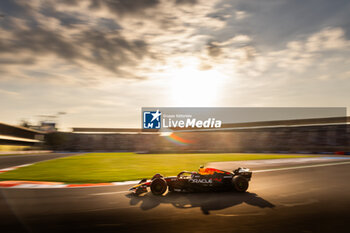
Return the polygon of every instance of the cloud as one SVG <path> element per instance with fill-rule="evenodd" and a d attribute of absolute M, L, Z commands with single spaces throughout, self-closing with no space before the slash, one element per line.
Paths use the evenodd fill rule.
<path fill-rule="evenodd" d="M 91 67 L 97 68 L 94 73 L 104 74 L 103 77 L 109 77 L 113 75 L 118 78 L 141 78 L 137 75 L 123 71 L 124 67 L 137 67 L 138 63 L 145 57 L 149 56 L 146 42 L 140 39 L 131 39 L 127 38 L 118 30 L 110 32 L 110 28 L 99 28 L 101 24 L 101 19 L 97 18 L 86 24 L 80 24 L 89 16 L 78 14 L 79 22 L 75 25 L 70 25 L 62 24 L 60 20 L 50 15 L 43 14 L 39 11 L 35 11 L 36 6 L 33 0 L 30 11 L 36 12 L 32 15 L 35 19 L 35 26 L 23 19 L 11 16 L 7 16 L 6 23 L 7 27 L 0 27 L 0 31 L 2 35 L 0 39 L 0 69 L 5 71 L 8 77 L 17 78 L 26 76 L 35 77 L 40 73 L 45 73 L 49 74 L 46 80 L 52 79 L 59 76 L 66 76 L 64 67 L 76 66 L 75 70 L 80 69 L 75 75 L 81 75 L 87 71 L 91 72 Z M 57 64 L 64 64 L 65 63 L 59 70 Z M 43 72 L 48 67 L 52 71 Z M 72 79 L 79 79 L 79 77 L 71 76 Z M 28 72 L 29 69 L 34 72 Z"/>
<path fill-rule="evenodd" d="M 99 64 L 107 69 L 112 71 L 116 71 L 119 66 L 126 64 L 130 66 L 136 65 L 137 61 L 143 60 L 141 59 L 148 54 L 147 45 L 145 41 L 141 40 L 126 40 L 123 36 L 118 33 L 111 34 L 98 31 L 86 31 L 77 37 L 77 40 L 82 48 L 80 49 L 87 49 L 90 55 L 87 59 L 95 64 Z"/>
<path fill-rule="evenodd" d="M 189 1 L 141 0 L 97 1 L 93 0 L 71 1 L 58 1 L 48 0 L 43 2 L 38 0 L 29 1 L 17 0 L 15 6 L 26 12 L 21 16 L 14 13 L 6 17 L 5 27 L 0 27 L 1 36 L 0 44 L 0 68 L 7 71 L 9 77 L 16 78 L 28 76 L 34 78 L 39 74 L 52 72 L 47 78 L 68 77 L 77 81 L 67 83 L 79 83 L 83 76 L 95 74 L 100 80 L 111 78 L 143 79 L 151 76 L 164 65 L 168 63 L 170 53 L 175 56 L 187 56 L 191 53 L 200 51 L 206 48 L 213 32 L 223 27 L 225 23 L 222 19 L 210 16 L 210 12 L 215 12 L 217 0 L 209 2 L 205 1 Z M 61 64 L 59 69 L 53 69 L 55 63 Z M 74 73 L 68 74 L 68 69 L 74 69 Z M 14 62 L 14 58 L 19 60 Z"/>
<path fill-rule="evenodd" d="M 292 71 L 300 72 L 304 71 L 311 66 L 320 65 L 320 61 L 329 60 L 327 61 L 332 62 L 328 55 L 331 51 L 338 53 L 338 58 L 344 52 L 350 52 L 350 41 L 346 39 L 344 30 L 338 27 L 332 28 L 327 27 L 318 32 L 309 35 L 306 39 L 297 41 L 292 41 L 287 44 L 286 49 L 276 51 L 269 53 L 270 58 L 276 61 L 277 66 Z M 327 66 L 329 64 L 323 64 L 323 66 Z M 318 63 L 316 62 L 318 59 Z"/>
<path fill-rule="evenodd" d="M 97 9 L 98 10 L 105 8 L 112 12 L 117 14 L 121 16 L 128 15 L 133 14 L 131 15 L 139 14 L 150 8 L 156 7 L 160 2 L 159 0 L 131 0 L 133 1 L 127 0 L 91 0 L 90 3 L 89 7 L 93 10 Z"/>
<path fill-rule="evenodd" d="M 221 48 L 219 46 L 212 42 L 210 42 L 207 47 L 208 51 L 208 55 L 211 57 L 215 57 L 213 58 L 220 56 L 222 53 Z"/>
<path fill-rule="evenodd" d="M 19 94 L 19 93 L 12 91 L 0 89 L 0 94 L 4 95 L 13 96 L 18 96 Z"/>
<path fill-rule="evenodd" d="M 0 58 L 0 66 L 3 65 L 19 65 L 17 64 L 26 65 L 31 65 L 35 64 L 35 60 L 31 58 Z"/>
<path fill-rule="evenodd" d="M 340 27 L 347 31 L 346 35 L 349 39 L 349 29 L 350 14 L 348 13 L 350 9 L 350 2 L 346 0 L 329 1 L 325 0 L 296 1 L 282 0 L 277 1 L 271 0 L 257 0 L 253 1 L 239 0 L 226 1 L 232 6 L 226 7 L 232 12 L 243 11 L 247 17 L 239 20 L 235 17 L 230 17 L 227 22 L 228 26 L 224 29 L 226 34 L 233 31 L 240 34 L 247 34 L 254 38 L 255 42 L 262 48 L 274 49 L 281 48 L 291 40 L 300 39 L 300 36 L 310 35 L 327 27 Z"/>
<path fill-rule="evenodd" d="M 248 16 L 247 12 L 243 11 L 236 11 L 235 14 L 235 18 L 238 20 L 242 20 L 248 17 Z"/>
<path fill-rule="evenodd" d="M 252 39 L 247 35 L 239 35 L 232 37 L 232 38 L 222 42 L 211 42 L 217 46 L 227 46 L 229 45 L 242 43 L 245 44 L 252 41 Z"/>
<path fill-rule="evenodd" d="M 347 70 L 345 63 L 350 55 L 350 41 L 346 37 L 345 29 L 338 27 L 326 27 L 308 35 L 301 36 L 296 40 L 292 40 L 286 43 L 283 48 L 267 49 L 261 49 L 256 43 L 255 38 L 247 35 L 239 35 L 220 41 L 211 41 L 207 46 L 207 51 L 195 55 L 201 59 L 199 69 L 203 70 L 216 69 L 230 77 L 234 77 L 252 87 L 263 81 L 266 82 L 280 80 L 284 82 L 292 82 L 304 76 L 304 82 L 317 79 L 324 80 L 345 79 Z"/>
<path fill-rule="evenodd" d="M 73 37 L 66 37 L 58 33 L 40 28 L 29 30 L 20 30 L 12 32 L 12 40 L 0 41 L 0 65 L 16 64 L 21 65 L 26 65 L 35 68 L 35 63 L 42 58 L 51 59 L 59 59 L 75 64 L 83 69 L 88 66 L 97 65 L 109 71 L 114 73 L 118 76 L 120 73 L 118 71 L 120 67 L 127 66 L 136 66 L 138 61 L 142 60 L 143 57 L 148 55 L 147 44 L 141 40 L 128 40 L 118 33 L 111 35 L 106 32 L 88 30 L 84 31 Z M 40 70 L 44 68 L 39 66 L 40 67 L 36 68 Z"/>
<path fill-rule="evenodd" d="M 176 2 L 175 0 L 176 4 L 190 4 L 191 5 L 196 4 L 199 2 L 196 0 L 176 0 Z"/>
<path fill-rule="evenodd" d="M 346 40 L 345 33 L 345 32 L 342 28 L 336 27 L 338 28 L 326 28 L 321 30 L 320 32 L 316 33 L 309 37 L 305 45 L 304 46 L 307 51 L 312 52 L 320 52 L 330 50 L 337 50 L 347 48 L 350 44 L 349 40 Z"/>
<path fill-rule="evenodd" d="M 217 0 L 61 0 L 18 0 L 14 1 L 0 1 L 1 13 L 6 17 L 0 17 L 0 78 L 1 90 L 18 93 L 29 101 L 37 103 L 35 110 L 63 108 L 68 105 L 71 112 L 74 108 L 85 112 L 80 118 L 102 109 L 111 116 L 107 106 L 119 108 L 112 103 L 120 103 L 120 109 L 136 111 L 134 106 L 151 105 L 167 105 L 172 101 L 167 98 L 171 87 L 170 81 L 178 70 L 192 70 L 199 69 L 202 73 L 219 74 L 225 77 L 223 92 L 227 90 L 223 105 L 241 104 L 233 99 L 247 99 L 244 103 L 259 100 L 258 104 L 274 99 L 270 93 L 281 95 L 288 92 L 291 97 L 290 87 L 297 83 L 302 91 L 315 85 L 315 79 L 321 83 L 339 85 L 334 80 L 344 84 L 348 81 L 350 64 L 349 31 L 349 4 L 341 0 L 334 3 L 326 0 L 316 0 L 301 2 L 263 0 L 259 1 L 233 0 L 225 1 Z M 3 99 L 1 104 L 20 106 L 16 109 L 25 109 L 25 103 L 20 101 L 8 103 Z M 235 96 L 235 93 L 245 93 L 245 96 Z M 150 95 L 150 89 L 158 91 L 154 94 Z M 106 109 L 92 105 L 103 105 Z M 90 99 L 97 99 L 94 103 Z"/>
<path fill-rule="evenodd" d="M 2 36 L 0 40 L 0 68 L 12 77 L 25 77 L 38 78 L 45 74 L 49 77 L 72 84 L 82 83 L 84 79 L 94 85 L 110 78 L 118 78 L 139 80 L 155 76 L 169 68 L 185 65 L 187 60 L 194 58 L 199 60 L 197 67 L 202 70 L 219 69 L 229 74 L 238 74 L 255 77 L 271 72 L 304 72 L 318 59 L 323 59 L 325 53 L 346 48 L 348 43 L 344 29 L 340 27 L 326 27 L 317 32 L 286 42 L 284 47 L 268 48 L 261 47 L 258 37 L 249 31 L 233 30 L 226 21 L 235 18 L 239 22 L 256 17 L 254 13 L 255 8 L 250 4 L 245 5 L 241 2 L 237 4 L 237 10 L 228 3 L 223 4 L 219 1 L 188 1 L 142 0 L 98 1 L 93 0 L 71 1 L 57 1 L 47 0 L 43 4 L 38 0 L 29 1 L 17 1 L 18 5 L 26 9 L 26 18 L 9 15 L 6 19 L 5 27 L 0 28 Z"/>
<path fill-rule="evenodd" d="M 2 53 L 19 53 L 22 51 L 30 51 L 34 52 L 38 54 L 53 53 L 60 57 L 67 59 L 73 59 L 79 57 L 80 55 L 76 47 L 71 42 L 67 40 L 61 35 L 57 33 L 39 28 L 34 29 L 22 30 L 13 31 L 12 34 L 13 37 L 12 40 L 1 41 L 0 45 L 0 49 Z"/>

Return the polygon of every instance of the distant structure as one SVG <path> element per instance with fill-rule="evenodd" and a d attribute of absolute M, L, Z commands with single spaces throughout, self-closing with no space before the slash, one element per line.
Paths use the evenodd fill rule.
<path fill-rule="evenodd" d="M 0 122 L 0 152 L 3 147 L 10 146 L 27 147 L 24 149 L 46 149 L 58 151 L 124 151 L 148 153 L 193 153 L 202 152 L 206 153 L 215 152 L 225 153 L 240 152 L 248 152 L 269 153 L 273 152 L 284 153 L 336 153 L 341 152 L 345 154 L 350 152 L 350 117 L 327 118 L 296 120 L 253 122 L 246 123 L 224 124 L 222 128 L 208 131 L 198 130 L 179 130 L 173 127 L 173 133 L 165 134 L 158 131 L 146 132 L 136 128 L 73 128 L 73 132 L 57 132 L 56 123 L 52 120 L 41 121 L 40 125 L 34 126 L 26 123 L 27 127 L 13 126 Z"/>
<path fill-rule="evenodd" d="M 46 135 L 54 133 L 58 131 L 57 126 L 57 122 L 60 116 L 66 114 L 66 112 L 60 112 L 50 115 L 38 115 L 39 119 L 39 124 L 33 124 L 26 120 L 22 120 L 20 127 L 0 122 L 0 153 L 3 153 L 7 151 L 30 150 L 41 150 L 46 148 Z"/>
<path fill-rule="evenodd" d="M 155 131 L 151 132 L 144 132 L 140 129 L 106 128 L 73 128 L 73 132 L 48 134 L 46 142 L 50 149 L 56 150 L 79 151 L 132 151 L 161 153 L 216 152 L 226 153 L 235 152 L 263 152 L 298 153 L 302 152 L 306 153 L 341 152 L 350 152 L 350 124 L 350 117 L 337 117 L 333 118 L 326 118 L 257 122 L 225 124 L 222 129 L 206 131 L 196 130 L 174 130 L 173 135 L 163 135 L 159 132 Z"/>
<path fill-rule="evenodd" d="M 57 122 L 51 121 L 42 121 L 41 120 L 40 125 L 29 125 L 29 128 L 34 130 L 41 131 L 47 133 L 57 132 L 56 123 Z"/>
<path fill-rule="evenodd" d="M 29 148 L 31 147 L 35 147 L 43 145 L 45 132 L 40 131 L 18 126 L 15 126 L 3 123 L 0 123 L 0 149 L 1 151 L 1 146 L 25 146 Z"/>
<path fill-rule="evenodd" d="M 40 118 L 39 119 L 39 124 L 35 125 L 25 120 L 22 121 L 22 126 L 35 130 L 40 131 L 47 133 L 51 133 L 56 132 L 58 131 L 57 124 L 58 119 L 59 121 L 59 117 L 66 114 L 66 112 L 57 112 L 59 113 L 48 115 L 37 115 L 36 117 Z"/>

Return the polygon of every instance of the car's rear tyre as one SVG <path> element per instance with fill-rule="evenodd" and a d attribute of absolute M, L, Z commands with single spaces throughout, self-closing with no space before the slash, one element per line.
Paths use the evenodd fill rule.
<path fill-rule="evenodd" d="M 167 182 L 162 178 L 157 178 L 153 180 L 150 186 L 151 192 L 155 195 L 161 195 L 165 193 L 167 189 L 168 185 L 167 187 Z"/>
<path fill-rule="evenodd" d="M 232 181 L 234 189 L 239 192 L 246 192 L 246 191 L 248 188 L 249 187 L 249 183 L 247 179 L 242 176 L 238 175 L 238 176 L 233 177 L 233 180 Z"/>

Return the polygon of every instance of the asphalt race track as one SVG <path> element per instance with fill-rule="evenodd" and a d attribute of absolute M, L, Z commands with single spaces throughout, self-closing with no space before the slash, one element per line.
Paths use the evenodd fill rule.
<path fill-rule="evenodd" d="M 0 232 L 174 232 L 294 232 L 300 232 L 304 233 L 313 232 L 350 232 L 349 220 L 350 216 L 350 160 L 326 161 L 322 163 L 307 162 L 300 164 L 279 164 L 269 165 L 263 164 L 254 166 L 254 170 L 261 170 L 253 175 L 248 193 L 241 194 L 233 192 L 213 193 L 194 193 L 190 194 L 170 193 L 162 197 L 156 197 L 149 193 L 139 197 L 130 194 L 127 190 L 130 186 L 118 186 L 87 188 L 49 189 L 0 189 Z M 277 167 L 296 167 L 285 170 L 272 170 Z"/>
<path fill-rule="evenodd" d="M 77 153 L 45 153 L 41 154 L 30 154 L 24 155 L 26 154 L 20 155 L 16 155 L 0 156 L 0 169 L 15 166 L 43 161 L 46 160 L 54 159 L 64 157 L 75 155 L 77 155 Z"/>

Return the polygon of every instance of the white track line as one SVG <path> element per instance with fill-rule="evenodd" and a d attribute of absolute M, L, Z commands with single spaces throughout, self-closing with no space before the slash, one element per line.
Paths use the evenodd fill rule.
<path fill-rule="evenodd" d="M 318 167 L 332 166 L 339 165 L 350 164 L 350 161 L 347 161 L 345 162 L 329 163 L 321 164 L 307 165 L 291 167 L 279 168 L 266 169 L 260 170 L 256 170 L 252 172 L 255 173 L 269 172 L 276 171 L 291 170 L 307 168 Z"/>
<path fill-rule="evenodd" d="M 16 189 L 19 188 L 25 189 L 26 188 L 32 189 L 35 188 L 33 189 L 37 189 L 44 188 L 42 189 L 49 188 L 64 188 L 68 185 L 62 184 L 53 185 L 45 184 L 21 184 L 14 186 L 8 188 Z"/>
<path fill-rule="evenodd" d="M 19 168 L 29 166 L 34 164 L 22 164 L 24 165 L 20 165 L 6 168 L 0 169 L 0 172 L 5 172 L 17 169 Z"/>
<path fill-rule="evenodd" d="M 128 181 L 116 182 L 112 182 L 113 185 L 121 186 L 124 185 L 132 185 L 137 184 L 141 181 L 139 180 L 137 181 Z"/>

